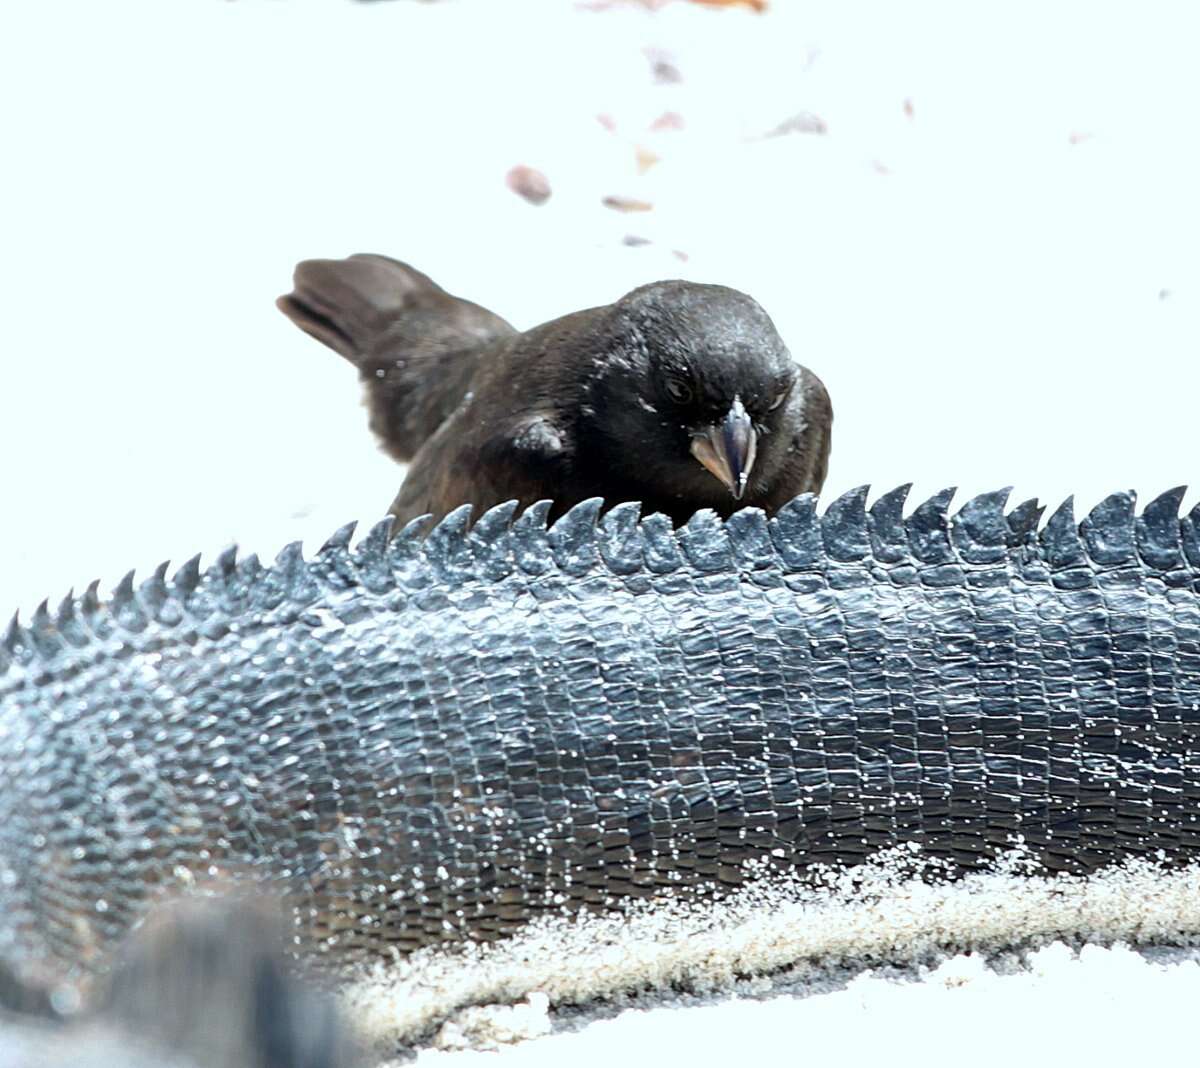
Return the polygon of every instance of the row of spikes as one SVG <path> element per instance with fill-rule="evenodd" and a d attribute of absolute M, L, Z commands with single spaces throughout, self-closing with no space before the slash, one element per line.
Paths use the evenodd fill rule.
<path fill-rule="evenodd" d="M 238 562 L 236 546 L 226 550 L 202 573 L 199 555 L 187 561 L 168 581 L 165 562 L 136 588 L 131 570 L 104 603 L 94 581 L 80 598 L 69 593 L 54 614 L 44 600 L 26 626 L 14 615 L 0 642 L 0 669 L 116 633 L 142 631 L 152 620 L 164 624 L 206 619 L 219 608 L 229 620 L 246 611 L 269 612 L 286 601 L 300 607 L 313 603 L 325 591 L 387 593 L 399 586 L 422 590 L 431 582 L 496 581 L 511 573 L 586 575 L 600 559 L 613 574 L 666 573 L 686 566 L 702 573 L 775 566 L 793 572 L 870 559 L 884 565 L 996 564 L 1015 550 L 1058 571 L 1080 566 L 1114 567 L 1137 561 L 1161 573 L 1189 566 L 1200 571 L 1200 505 L 1180 518 L 1183 487 L 1166 491 L 1136 516 L 1133 491 L 1107 496 L 1077 525 L 1069 497 L 1038 531 L 1044 509 L 1033 499 L 1005 512 L 1009 489 L 972 497 L 951 517 L 948 506 L 955 490 L 943 490 L 904 516 L 909 484 L 880 496 L 868 510 L 866 485 L 847 492 L 818 513 L 815 495 L 800 495 L 768 519 L 760 509 L 742 509 L 723 521 L 709 509 L 698 512 L 678 530 L 661 514 L 641 518 L 639 503 L 622 503 L 604 511 L 601 499 L 584 500 L 548 527 L 549 501 L 538 502 L 517 515 L 516 501 L 496 506 L 472 521 L 471 505 L 460 506 L 430 530 L 428 517 L 414 520 L 392 537 L 390 518 L 377 522 L 352 550 L 353 522 L 337 530 L 311 560 L 305 560 L 299 541 L 285 546 L 272 566 L 265 569 L 253 555 Z"/>

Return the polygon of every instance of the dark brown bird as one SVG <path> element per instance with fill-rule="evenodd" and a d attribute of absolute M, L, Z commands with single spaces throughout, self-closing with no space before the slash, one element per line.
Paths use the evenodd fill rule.
<path fill-rule="evenodd" d="M 521 333 L 482 307 L 450 295 L 414 268 L 384 256 L 363 253 L 343 260 L 309 260 L 296 266 L 293 292 L 276 303 L 295 324 L 355 364 L 366 387 L 371 427 L 391 455 L 411 466 L 390 511 L 402 522 L 427 513 L 440 517 L 467 501 L 479 511 L 514 498 L 523 507 L 543 498 L 554 501 L 553 515 L 594 496 L 611 504 L 634 500 L 681 523 L 705 506 L 725 515 L 744 505 L 773 511 L 801 492 L 819 490 L 826 475 L 832 415 L 829 397 L 821 381 L 792 357 L 765 311 L 748 296 L 730 288 L 679 281 L 661 281 L 636 289 L 611 305 L 579 311 Z"/>

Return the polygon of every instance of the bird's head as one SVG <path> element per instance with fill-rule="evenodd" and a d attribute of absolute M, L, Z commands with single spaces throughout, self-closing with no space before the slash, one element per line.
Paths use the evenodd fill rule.
<path fill-rule="evenodd" d="M 749 296 L 727 287 L 666 280 L 636 289 L 612 306 L 606 333 L 610 349 L 597 357 L 590 392 L 598 429 L 613 447 L 604 461 L 623 465 L 626 475 L 645 484 L 654 498 L 683 498 L 724 512 L 768 493 L 805 420 L 807 404 L 819 390 L 822 413 L 829 409 L 822 384 L 794 360 L 765 311 Z"/>

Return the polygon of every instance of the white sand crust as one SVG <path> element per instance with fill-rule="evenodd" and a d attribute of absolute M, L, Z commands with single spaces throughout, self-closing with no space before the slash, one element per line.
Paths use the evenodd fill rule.
<path fill-rule="evenodd" d="M 1092 945 L 1150 944 L 1187 946 L 1200 928 L 1200 864 L 1168 871 L 1155 862 L 1135 861 L 1090 877 L 1032 875 L 1030 862 L 1017 850 L 995 872 L 938 882 L 936 864 L 914 875 L 914 852 L 899 849 L 858 870 L 829 874 L 821 886 L 769 875 L 722 901 L 642 903 L 619 915 L 542 918 L 510 941 L 417 953 L 393 964 L 379 965 L 348 988 L 345 998 L 349 1011 L 381 1052 L 407 1044 L 486 1048 L 579 1025 L 579 1014 L 561 1013 L 558 1022 L 547 1020 L 546 1011 L 591 1004 L 590 1015 L 607 1016 L 623 1003 L 664 1004 L 731 991 L 760 997 L 782 992 L 797 998 L 860 982 L 879 971 L 908 970 L 907 979 L 953 987 L 977 983 L 985 958 L 1005 969 L 1033 975 L 1071 950 L 1059 940 Z M 1059 949 L 1027 954 L 1053 942 Z"/>

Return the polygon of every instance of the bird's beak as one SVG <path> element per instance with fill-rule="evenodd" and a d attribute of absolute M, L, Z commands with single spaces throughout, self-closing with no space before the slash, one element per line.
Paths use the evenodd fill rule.
<path fill-rule="evenodd" d="M 742 498 L 756 456 L 757 436 L 750 418 L 739 399 L 735 397 L 732 407 L 721 422 L 693 435 L 690 451 L 700 463 L 729 489 L 735 501 Z"/>

